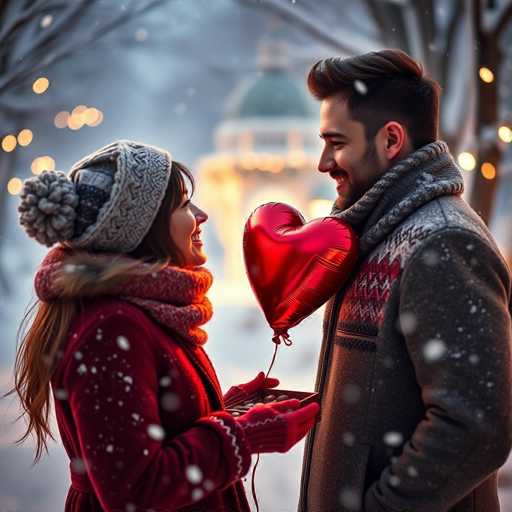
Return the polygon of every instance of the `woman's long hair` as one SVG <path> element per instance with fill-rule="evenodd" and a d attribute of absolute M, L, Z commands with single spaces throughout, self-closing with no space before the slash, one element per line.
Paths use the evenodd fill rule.
<path fill-rule="evenodd" d="M 50 429 L 49 416 L 51 411 L 50 390 L 50 382 L 69 332 L 70 325 L 82 305 L 79 297 L 91 297 L 103 295 L 112 285 L 127 281 L 131 276 L 149 273 L 170 264 L 181 266 L 184 258 L 170 236 L 170 219 L 173 212 L 181 203 L 183 195 L 187 193 L 186 180 L 190 183 L 190 196 L 194 190 L 194 180 L 190 171 L 180 163 L 173 161 L 170 177 L 165 196 L 153 224 L 145 237 L 135 250 L 130 253 L 128 259 L 122 255 L 102 272 L 94 275 L 94 279 L 88 279 L 84 274 L 75 277 L 71 274 L 61 273 L 58 277 L 58 285 L 63 294 L 61 299 L 49 302 L 37 300 L 29 308 L 22 321 L 17 334 L 18 345 L 14 368 L 14 387 L 4 397 L 16 392 L 21 402 L 22 411 L 15 421 L 24 416 L 27 421 L 25 433 L 16 441 L 17 445 L 23 442 L 32 434 L 35 438 L 36 446 L 34 464 L 39 461 L 44 451 L 48 452 L 47 442 L 48 437 L 55 439 Z M 75 251 L 66 262 L 73 264 L 91 262 L 91 254 L 84 251 Z M 142 270 L 140 260 L 152 264 Z"/>

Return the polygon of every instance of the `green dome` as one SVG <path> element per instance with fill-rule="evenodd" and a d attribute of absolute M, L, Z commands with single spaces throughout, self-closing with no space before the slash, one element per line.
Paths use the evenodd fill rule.
<path fill-rule="evenodd" d="M 280 69 L 266 70 L 262 75 L 241 84 L 234 92 L 228 101 L 227 118 L 238 119 L 257 117 L 296 117 L 309 118 L 318 116 L 314 101 L 300 84 L 288 73 Z"/>

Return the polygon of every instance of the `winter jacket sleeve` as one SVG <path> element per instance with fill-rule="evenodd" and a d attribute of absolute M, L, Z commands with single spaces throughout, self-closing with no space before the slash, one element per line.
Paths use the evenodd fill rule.
<path fill-rule="evenodd" d="M 158 347 L 149 330 L 128 311 L 121 308 L 100 320 L 85 332 L 83 342 L 68 363 L 64 376 L 64 382 L 68 391 L 69 403 L 88 477 L 104 510 L 109 512 L 126 511 L 131 503 L 141 509 L 168 512 L 198 501 L 211 492 L 228 486 L 247 472 L 250 464 L 250 457 L 243 433 L 231 415 L 220 411 L 214 418 L 201 418 L 187 430 L 169 439 L 160 424 L 158 398 Z"/>
<path fill-rule="evenodd" d="M 505 264 L 495 251 L 480 238 L 468 231 L 451 229 L 431 236 L 413 256 L 404 270 L 400 286 L 400 319 L 406 319 L 401 328 L 415 371 L 426 411 L 424 419 L 418 424 L 412 436 L 404 445 L 402 453 L 382 473 L 380 479 L 369 488 L 364 499 L 365 512 L 445 512 L 506 461 L 512 443 L 511 398 L 511 354 L 510 277 Z"/>

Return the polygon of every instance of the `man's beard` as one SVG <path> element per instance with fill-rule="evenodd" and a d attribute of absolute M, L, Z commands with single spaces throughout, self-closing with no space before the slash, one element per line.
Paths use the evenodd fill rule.
<path fill-rule="evenodd" d="M 380 174 L 375 174 L 375 176 L 370 183 L 352 186 L 349 190 L 348 196 L 338 196 L 335 201 L 336 208 L 340 210 L 344 210 L 348 208 L 358 201 L 364 195 L 366 191 L 370 189 L 380 176 Z M 379 169 L 376 147 L 373 141 L 367 144 L 368 145 L 357 167 L 360 169 L 362 168 L 371 169 Z"/>

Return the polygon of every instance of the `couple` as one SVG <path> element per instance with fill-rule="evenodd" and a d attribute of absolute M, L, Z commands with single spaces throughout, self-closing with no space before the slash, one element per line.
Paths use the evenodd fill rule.
<path fill-rule="evenodd" d="M 316 389 L 321 393 L 322 420 L 315 424 L 319 405 L 301 406 L 296 400 L 258 405 L 236 418 L 226 411 L 232 403 L 263 387 L 277 387 L 278 381 L 260 374 L 250 382 L 232 388 L 224 395 L 203 347 L 207 336 L 201 328 L 213 314 L 206 294 L 212 282 L 199 234 L 208 216 L 191 201 L 194 183 L 190 172 L 163 150 L 134 142 L 118 141 L 77 162 L 68 175 L 51 171 L 25 181 L 19 220 L 29 235 L 52 248 L 36 274 L 37 309 L 17 355 L 16 388 L 30 422 L 26 434 L 36 434 L 38 459 L 46 445 L 51 387 L 60 434 L 70 459 L 71 484 L 66 503 L 66 511 L 249 511 L 241 481 L 254 453 L 285 452 L 312 430 L 306 444 L 299 509 L 305 512 L 498 512 L 497 470 L 507 458 L 511 445 L 510 274 L 488 230 L 462 198 L 463 179 L 445 143 L 437 140 L 440 89 L 407 54 L 395 49 L 344 59 L 325 59 L 314 65 L 307 78 L 311 93 L 321 101 L 320 134 L 325 145 L 317 168 L 335 181 L 338 196 L 332 213 L 352 225 L 359 235 L 360 260 L 349 281 L 327 304 Z"/>

